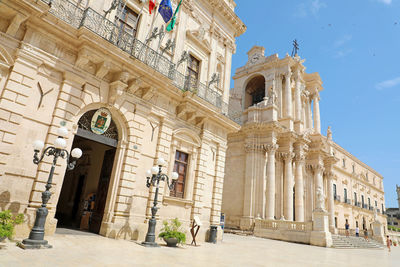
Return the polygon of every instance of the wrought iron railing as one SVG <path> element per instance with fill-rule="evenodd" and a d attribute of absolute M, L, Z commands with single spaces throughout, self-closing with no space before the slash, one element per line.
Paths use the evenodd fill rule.
<path fill-rule="evenodd" d="M 190 77 L 179 72 L 175 64 L 171 61 L 139 40 L 133 35 L 125 31 L 120 27 L 108 19 L 91 8 L 82 9 L 75 4 L 67 0 L 41 0 L 51 6 L 49 12 L 73 27 L 77 29 L 83 27 L 91 31 L 134 57 L 157 71 L 172 80 L 174 85 L 182 91 L 190 91 L 220 109 L 223 115 L 228 116 L 228 107 L 227 103 L 223 102 L 222 94 L 212 89 L 208 86 L 198 81 L 190 80 Z"/>

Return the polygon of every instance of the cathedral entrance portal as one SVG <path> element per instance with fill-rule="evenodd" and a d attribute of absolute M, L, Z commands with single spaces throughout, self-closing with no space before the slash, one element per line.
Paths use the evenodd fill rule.
<path fill-rule="evenodd" d="M 78 123 L 78 130 L 73 142 L 73 147 L 78 147 L 82 148 L 83 154 L 73 171 L 66 172 L 57 205 L 56 216 L 58 220 L 58 226 L 83 230 L 88 230 L 94 233 L 99 233 L 105 209 L 114 162 L 118 137 L 118 132 L 115 124 L 112 120 L 110 114 L 106 112 L 102 113 L 103 109 L 89 111 L 82 116 Z M 102 134 L 96 131 L 104 130 Z"/>

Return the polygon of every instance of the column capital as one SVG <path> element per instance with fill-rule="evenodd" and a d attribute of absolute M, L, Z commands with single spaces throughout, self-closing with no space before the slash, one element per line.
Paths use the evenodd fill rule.
<path fill-rule="evenodd" d="M 312 164 L 311 166 L 312 170 L 316 173 L 323 173 L 325 169 L 323 165 L 319 164 Z"/>
<path fill-rule="evenodd" d="M 281 156 L 286 162 L 288 162 L 286 161 L 291 162 L 295 155 L 293 152 L 283 152 L 282 154 L 281 152 Z"/>
<path fill-rule="evenodd" d="M 305 162 L 306 154 L 302 151 L 300 151 L 296 153 L 294 159 L 296 163 L 303 163 Z"/>
<path fill-rule="evenodd" d="M 317 91 L 313 94 L 312 95 L 312 99 L 317 101 L 321 101 L 320 100 L 319 92 Z"/>
<path fill-rule="evenodd" d="M 274 144 L 267 144 L 269 145 L 265 145 L 265 150 L 268 154 L 273 153 L 275 153 L 279 146 L 280 145 Z"/>

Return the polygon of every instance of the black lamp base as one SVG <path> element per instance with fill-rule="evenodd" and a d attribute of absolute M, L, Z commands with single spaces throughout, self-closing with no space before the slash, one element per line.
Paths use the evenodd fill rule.
<path fill-rule="evenodd" d="M 52 245 L 48 244 L 48 241 L 46 240 L 38 240 L 26 239 L 17 245 L 21 248 L 24 249 L 48 249 L 52 248 Z"/>

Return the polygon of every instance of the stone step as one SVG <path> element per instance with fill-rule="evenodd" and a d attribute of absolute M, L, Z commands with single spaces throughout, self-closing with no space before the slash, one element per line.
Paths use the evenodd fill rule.
<path fill-rule="evenodd" d="M 362 237 L 348 237 L 336 235 L 332 235 L 332 239 L 333 243 L 332 247 L 335 248 L 364 248 L 369 249 L 367 248 L 374 249 L 382 249 L 383 247 L 382 245 L 373 240 L 369 240 L 369 241 L 366 240 Z"/>

